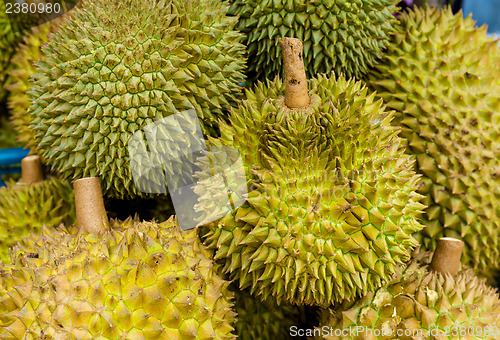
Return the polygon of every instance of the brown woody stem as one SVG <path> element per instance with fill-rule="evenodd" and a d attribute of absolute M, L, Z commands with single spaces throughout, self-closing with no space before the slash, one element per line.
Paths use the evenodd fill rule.
<path fill-rule="evenodd" d="M 444 237 L 439 239 L 435 250 L 433 256 L 432 261 L 430 265 L 430 269 L 439 272 L 443 274 L 449 274 L 453 276 L 457 274 L 461 264 L 460 260 L 462 252 L 464 246 L 464 242 L 458 239 L 448 237 Z"/>
<path fill-rule="evenodd" d="M 31 184 L 43 181 L 44 179 L 44 175 L 42 167 L 42 163 L 39 155 L 29 155 L 21 160 L 21 184 Z"/>
<path fill-rule="evenodd" d="M 305 107 L 309 105 L 310 99 L 308 94 L 306 73 L 305 72 L 303 57 L 303 44 L 299 39 L 293 38 L 279 38 L 279 44 L 282 50 L 284 69 L 285 87 L 286 85 L 285 102 L 286 106 L 292 109 Z"/>
<path fill-rule="evenodd" d="M 77 226 L 80 230 L 84 230 L 90 233 L 105 233 L 108 229 L 108 219 L 104 204 L 100 183 L 100 179 L 96 177 L 90 177 L 77 180 L 73 183 L 75 198 Z"/>

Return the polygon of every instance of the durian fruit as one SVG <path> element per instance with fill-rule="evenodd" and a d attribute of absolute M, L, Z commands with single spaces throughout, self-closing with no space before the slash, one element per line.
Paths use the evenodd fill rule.
<path fill-rule="evenodd" d="M 75 221 L 74 193 L 70 183 L 55 177 L 51 177 L 47 179 L 33 183 L 19 183 L 12 181 L 7 182 L 7 186 L 0 188 L 0 260 L 4 261 L 8 260 L 9 249 L 25 237 L 34 234 L 40 234 L 42 227 L 56 227 L 61 224 L 72 225 Z M 32 159 L 38 156 L 28 156 L 27 159 Z M 23 171 L 27 171 L 23 163 Z"/>
<path fill-rule="evenodd" d="M 408 153 L 416 156 L 418 172 L 424 175 L 420 192 L 426 196 L 424 203 L 428 206 L 423 217 L 424 228 L 417 236 L 425 250 L 433 249 L 439 236 L 462 238 L 466 244 L 463 262 L 477 270 L 478 275 L 491 276 L 500 266 L 500 166 L 500 50 L 496 41 L 487 37 L 486 27 L 476 28 L 471 18 L 463 18 L 461 13 L 453 15 L 449 7 L 441 11 L 436 8 L 415 9 L 398 17 L 401 23 L 384 59 L 370 76 L 370 85 L 386 103 L 388 107 L 397 111 L 393 124 L 402 127 L 401 136 L 407 140 Z"/>
<path fill-rule="evenodd" d="M 236 18 L 226 17 L 228 6 L 219 1 L 209 0 L 157 0 L 92 0 L 73 10 L 71 18 L 65 21 L 43 50 L 44 55 L 39 63 L 30 94 L 33 102 L 30 111 L 33 117 L 30 127 L 35 130 L 35 143 L 53 170 L 59 172 L 68 179 L 96 176 L 102 178 L 106 194 L 111 197 L 132 197 L 140 194 L 134 184 L 130 168 L 130 160 L 127 147 L 132 135 L 158 120 L 188 109 L 196 109 L 204 133 L 214 134 L 218 128 L 217 121 L 241 93 L 242 72 L 245 62 L 242 35 L 234 29 Z M 188 137 L 180 136 L 183 141 Z"/>
<path fill-rule="evenodd" d="M 294 325 L 300 325 L 305 318 L 305 311 L 303 306 L 282 305 L 278 305 L 270 299 L 262 301 L 245 291 L 240 291 L 236 290 L 235 295 L 234 311 L 237 313 L 237 320 L 234 326 L 236 334 L 240 340 L 254 340 L 258 339 L 265 340 L 280 340 L 291 339 L 289 329 Z"/>
<path fill-rule="evenodd" d="M 22 38 L 21 32 L 12 29 L 10 20 L 9 20 L 4 1 L 0 1 L 0 101 L 3 101 L 7 94 L 6 90 L 4 87 L 8 77 L 8 72 L 12 65 L 10 62 L 15 53 L 15 48 Z"/>
<path fill-rule="evenodd" d="M 231 323 L 234 318 L 231 299 L 233 294 L 227 289 L 229 283 L 218 277 L 214 269 L 211 254 L 200 242 L 194 229 L 183 233 L 180 229 L 174 217 L 161 224 L 130 219 L 123 222 L 114 221 L 98 234 L 82 229 L 75 236 L 59 231 L 38 238 L 33 237 L 23 246 L 17 246 L 12 253 L 12 263 L 3 270 L 1 282 L 5 280 L 9 285 L 1 297 L 0 338 L 9 339 L 190 339 L 234 339 Z M 77 226 L 84 225 L 82 215 L 77 215 Z M 85 213 L 92 213 L 92 203 Z M 77 211 L 82 208 L 77 202 Z"/>
<path fill-rule="evenodd" d="M 5 86 L 7 83 L 9 78 L 8 73 L 14 67 L 12 59 L 15 54 L 15 49 L 22 40 L 23 35 L 29 28 L 35 24 L 33 20 L 34 16 L 23 14 L 7 13 L 7 9 L 4 1 L 0 1 L 0 102 L 6 98 L 7 94 Z M 45 1 L 41 0 L 25 0 L 24 2 L 29 5 L 34 2 L 37 4 Z"/>
<path fill-rule="evenodd" d="M 382 56 L 382 52 L 388 43 L 392 28 L 396 20 L 393 15 L 398 10 L 395 5 L 399 1 L 389 0 L 354 0 L 348 1 L 320 0 L 231 0 L 230 14 L 239 16 L 238 28 L 245 33 L 249 56 L 249 77 L 261 80 L 272 79 L 282 71 L 277 40 L 281 37 L 294 37 L 304 41 L 304 58 L 307 65 L 307 73 L 310 78 L 317 74 L 335 72 L 337 76 L 343 74 L 347 77 L 360 77 Z"/>
<path fill-rule="evenodd" d="M 285 61 L 285 81 L 273 80 L 247 91 L 247 98 L 231 111 L 230 122 L 221 126 L 222 138 L 211 142 L 239 150 L 246 166 L 249 192 L 247 202 L 223 217 L 206 224 L 205 242 L 215 253 L 215 259 L 220 260 L 224 270 L 243 289 L 250 287 L 251 294 L 266 299 L 272 297 L 281 303 L 327 306 L 377 288 L 393 274 L 398 264 L 409 259 L 409 250 L 418 243 L 410 235 L 422 228 L 417 219 L 423 207 L 419 202 L 421 196 L 416 193 L 419 177 L 412 171 L 413 159 L 406 155 L 397 130 L 390 125 L 391 115 L 360 82 L 321 75 L 308 82 L 305 77 L 300 40 L 285 37 L 280 43 L 289 62 Z M 195 190 L 200 198 L 196 209 L 210 218 L 210 213 L 219 209 L 206 200 L 205 187 L 200 184 Z M 199 184 L 204 182 L 204 172 L 199 173 Z"/>
<path fill-rule="evenodd" d="M 473 270 L 464 265 L 456 275 L 432 270 L 431 252 L 421 252 L 409 263 L 401 268 L 387 285 L 374 291 L 369 292 L 362 298 L 353 302 L 348 302 L 322 311 L 320 319 L 321 327 L 316 329 L 315 339 L 456 339 L 498 339 L 500 322 L 500 299 L 495 289 L 487 285 L 485 281 L 476 277 Z M 352 329 L 356 329 L 351 333 L 347 332 Z"/>
<path fill-rule="evenodd" d="M 31 86 L 30 77 L 35 74 L 35 63 L 39 60 L 42 55 L 42 46 L 46 43 L 53 32 L 57 31 L 63 19 L 59 18 L 31 29 L 23 38 L 23 42 L 17 47 L 16 53 L 12 59 L 15 68 L 9 72 L 9 78 L 7 88 L 9 92 L 8 103 L 10 111 L 12 123 L 18 133 L 18 141 L 28 148 L 34 148 L 34 132 L 29 127 L 32 118 L 28 111 L 31 104 L 28 92 Z"/>

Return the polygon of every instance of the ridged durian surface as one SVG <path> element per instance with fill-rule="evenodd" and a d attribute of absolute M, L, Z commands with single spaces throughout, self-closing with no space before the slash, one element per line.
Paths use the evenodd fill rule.
<path fill-rule="evenodd" d="M 363 0 L 232 0 L 230 14 L 240 16 L 238 28 L 246 34 L 246 43 L 248 47 L 250 76 L 261 80 L 270 79 L 281 72 L 283 67 L 280 58 L 279 37 L 299 38 L 304 44 L 304 59 L 306 63 L 308 75 L 311 77 L 319 73 L 329 73 L 334 71 L 337 76 L 344 74 L 348 77 L 360 77 L 382 56 L 382 52 L 387 45 L 392 31 L 392 26 L 396 21 L 393 15 L 398 9 L 394 6 L 397 1 L 387 0 L 377 1 Z"/>
<path fill-rule="evenodd" d="M 218 277 L 214 270 L 210 252 L 201 245 L 194 230 L 182 232 L 173 218 L 164 223 L 139 222 L 131 219 L 124 222 L 113 222 L 112 228 L 103 235 L 80 233 L 73 235 L 58 231 L 38 238 L 33 237 L 25 246 L 16 248 L 10 265 L 2 268 L 0 282 L 11 286 L 1 288 L 8 293 L 1 296 L 0 311 L 0 337 L 8 339 L 154 339 L 161 340 L 184 339 L 233 339 L 231 324 L 234 318 L 231 299 L 233 294 L 227 289 L 229 283 Z"/>
<path fill-rule="evenodd" d="M 329 335 L 315 338 L 320 339 L 441 339 L 498 339 L 500 320 L 500 302 L 498 294 L 495 289 L 487 285 L 485 281 L 477 278 L 472 270 L 465 267 L 454 277 L 431 271 L 427 268 L 432 254 L 418 254 L 419 260 L 415 259 L 399 270 L 387 285 L 373 292 L 369 292 L 362 298 L 354 302 L 344 303 L 334 308 L 322 310 L 320 326 L 333 327 Z M 350 328 L 360 327 L 361 332 L 355 336 L 350 336 L 344 332 L 345 336 L 340 336 L 340 331 Z M 376 334 L 374 330 L 385 331 L 385 336 L 369 336 L 369 334 Z"/>
<path fill-rule="evenodd" d="M 426 8 L 400 15 L 401 23 L 384 59 L 371 75 L 371 85 L 390 108 L 397 111 L 392 124 L 402 127 L 402 135 L 408 142 L 408 152 L 416 156 L 418 172 L 424 175 L 420 192 L 426 196 L 424 203 L 428 206 L 423 221 L 425 227 L 417 236 L 426 249 L 434 249 L 437 239 L 444 236 L 464 239 L 465 245 L 463 262 L 477 270 L 478 275 L 491 276 L 500 268 L 500 73 L 500 50 L 497 42 L 487 36 L 486 27 L 476 28 L 471 17 L 464 19 L 461 13 L 453 15 L 449 8 L 441 12 L 437 9 Z"/>
<path fill-rule="evenodd" d="M 12 59 L 13 69 L 9 73 L 8 85 L 5 87 L 9 90 L 8 104 L 12 122 L 18 134 L 17 140 L 27 147 L 34 147 L 34 134 L 33 130 L 29 128 L 32 118 L 28 111 L 31 104 L 28 92 L 31 86 L 30 77 L 36 73 L 36 64 L 42 55 L 42 47 L 48 40 L 51 34 L 56 31 L 63 19 L 58 19 L 33 28 L 23 37 L 23 42 L 16 48 L 16 53 Z"/>
<path fill-rule="evenodd" d="M 242 72 L 245 62 L 242 35 L 233 29 L 237 19 L 225 16 L 228 8 L 221 1 L 207 0 L 173 1 L 124 0 L 92 0 L 73 10 L 72 18 L 66 21 L 43 50 L 44 55 L 38 65 L 38 73 L 34 77 L 34 84 L 30 93 L 33 104 L 30 109 L 32 120 L 31 128 L 35 130 L 35 141 L 50 166 L 68 179 L 97 176 L 101 178 L 106 195 L 116 197 L 132 197 L 138 195 L 131 176 L 128 143 L 133 133 L 142 130 L 149 124 L 178 112 L 195 107 L 205 133 L 216 133 L 218 119 L 240 93 L 239 83 L 244 79 Z"/>
<path fill-rule="evenodd" d="M 69 182 L 55 178 L 50 178 L 42 182 L 29 185 L 24 185 L 20 186 L 13 182 L 9 182 L 6 187 L 0 189 L 0 260 L 8 261 L 9 248 L 15 245 L 24 238 L 32 234 L 39 234 L 42 226 L 52 227 L 56 227 L 61 224 L 72 225 L 76 220 L 73 188 Z"/>
<path fill-rule="evenodd" d="M 22 36 L 21 32 L 13 31 L 8 17 L 6 11 L 5 3 L 2 0 L 0 3 L 0 102 L 6 97 L 7 93 L 4 87 L 7 81 L 8 77 L 8 71 L 12 68 L 11 60 L 15 53 L 15 49 L 17 45 L 21 40 Z"/>
<path fill-rule="evenodd" d="M 285 85 L 279 80 L 258 85 L 254 90 L 247 90 L 247 99 L 232 111 L 229 124 L 222 124 L 222 138 L 213 142 L 238 149 L 242 155 L 247 172 L 249 192 L 247 202 L 232 213 L 207 225 L 206 244 L 215 251 L 215 258 L 222 261 L 225 270 L 243 288 L 250 287 L 251 293 L 264 299 L 272 296 L 279 302 L 327 306 L 344 299 L 350 299 L 378 287 L 393 274 L 397 264 L 409 259 L 408 250 L 417 244 L 411 234 L 423 228 L 416 219 L 423 207 L 419 202 L 421 196 L 416 193 L 418 179 L 413 170 L 413 159 L 404 153 L 403 145 L 397 131 L 390 125 L 391 115 L 361 83 L 350 80 L 321 77 L 309 81 L 311 104 L 305 109 L 290 110 L 284 104 Z M 219 208 L 204 200 L 204 186 L 195 189 L 201 196 L 199 208 L 208 215 Z"/>

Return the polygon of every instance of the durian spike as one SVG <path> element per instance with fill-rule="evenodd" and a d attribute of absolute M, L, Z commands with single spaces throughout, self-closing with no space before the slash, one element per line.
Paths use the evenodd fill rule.
<path fill-rule="evenodd" d="M 430 269 L 439 272 L 443 274 L 449 274 L 455 276 L 460 268 L 460 260 L 462 252 L 464 246 L 464 242 L 458 239 L 447 237 L 438 239 L 436 248 L 433 255 L 432 261 L 430 265 Z"/>
<path fill-rule="evenodd" d="M 29 155 L 21 160 L 21 184 L 31 184 L 43 181 L 44 179 L 44 175 L 42 167 L 41 157 L 37 155 Z"/>
<path fill-rule="evenodd" d="M 75 199 L 77 227 L 90 233 L 105 233 L 108 229 L 108 219 L 104 204 L 99 177 L 90 177 L 77 180 L 73 183 Z"/>
<path fill-rule="evenodd" d="M 307 87 L 307 80 L 304 66 L 303 55 L 303 44 L 299 39 L 293 38 L 280 38 L 278 41 L 282 50 L 284 69 L 284 78 L 286 87 L 285 98 L 285 102 L 286 106 L 292 109 L 305 107 L 309 105 L 310 100 Z"/>

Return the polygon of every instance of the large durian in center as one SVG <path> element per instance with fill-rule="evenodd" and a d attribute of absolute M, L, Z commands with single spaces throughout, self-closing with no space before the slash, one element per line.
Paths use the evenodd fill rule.
<path fill-rule="evenodd" d="M 391 115 L 360 82 L 322 75 L 309 81 L 310 104 L 306 107 L 291 110 L 284 102 L 286 84 L 277 78 L 246 92 L 248 97 L 232 110 L 229 124 L 222 124 L 222 138 L 212 143 L 236 148 L 241 152 L 247 173 L 249 191 L 247 202 L 233 212 L 207 225 L 206 244 L 216 250 L 215 258 L 224 264 L 224 270 L 243 288 L 250 287 L 251 293 L 266 298 L 272 296 L 280 302 L 325 305 L 352 298 L 377 287 L 393 273 L 397 264 L 409 259 L 408 249 L 417 244 L 410 234 L 422 228 L 416 218 L 422 206 L 416 193 L 418 178 L 412 170 L 413 159 L 404 154 L 403 144 L 396 129 L 390 126 Z M 198 208 L 209 215 L 220 207 L 210 204 L 211 195 L 201 183 L 197 190 L 201 198 Z"/>
<path fill-rule="evenodd" d="M 244 47 L 240 42 L 242 35 L 233 30 L 236 18 L 225 17 L 228 7 L 218 0 L 91 0 L 73 11 L 72 18 L 66 21 L 44 49 L 44 55 L 39 63 L 31 93 L 33 103 L 29 110 L 33 116 L 31 126 L 35 130 L 35 141 L 50 166 L 68 179 L 99 176 L 107 194 L 114 197 L 135 196 L 138 192 L 132 180 L 127 145 L 133 133 L 143 129 L 146 125 L 183 110 L 195 108 L 202 124 L 203 132 L 214 133 L 217 128 L 217 119 L 222 117 L 224 111 L 240 92 L 239 84 L 243 79 Z"/>

